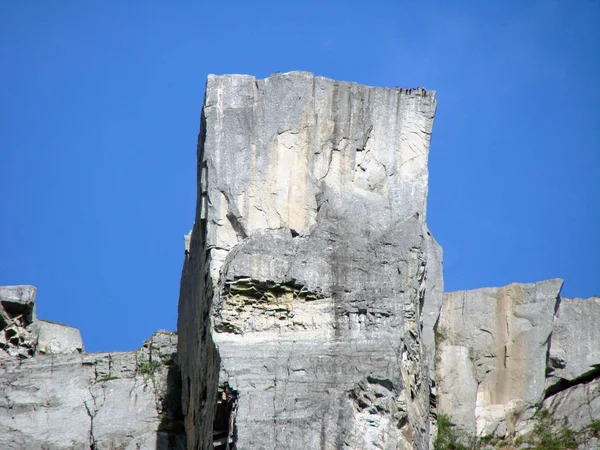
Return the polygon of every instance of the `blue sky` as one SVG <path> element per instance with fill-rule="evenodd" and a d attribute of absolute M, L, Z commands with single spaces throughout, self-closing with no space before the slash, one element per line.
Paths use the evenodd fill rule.
<path fill-rule="evenodd" d="M 38 317 L 80 327 L 88 351 L 134 349 L 157 328 L 175 330 L 184 234 L 191 228 L 195 207 L 196 143 L 206 74 L 247 73 L 262 77 L 278 71 L 304 70 L 332 78 L 380 86 L 423 87 L 437 91 L 438 108 L 430 156 L 429 227 L 444 248 L 444 272 L 447 291 L 564 277 L 563 296 L 600 296 L 600 1 L 412 2 L 229 1 L 127 2 L 115 1 L 0 2 L 0 62 L 1 66 L 0 151 L 0 285 L 31 284 L 38 286 Z"/>

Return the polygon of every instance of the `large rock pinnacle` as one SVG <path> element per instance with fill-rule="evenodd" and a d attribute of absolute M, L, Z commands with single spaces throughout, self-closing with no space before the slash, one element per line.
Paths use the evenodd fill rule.
<path fill-rule="evenodd" d="M 188 448 L 229 448 L 233 440 L 237 449 L 426 449 L 429 444 L 431 384 L 433 369 L 433 327 L 442 301 L 441 252 L 425 225 L 428 174 L 427 159 L 436 104 L 434 93 L 420 89 L 383 89 L 335 81 L 303 72 L 290 72 L 260 80 L 244 75 L 208 76 L 198 150 L 198 197 L 196 218 L 183 271 L 179 321 L 179 347 Z"/>

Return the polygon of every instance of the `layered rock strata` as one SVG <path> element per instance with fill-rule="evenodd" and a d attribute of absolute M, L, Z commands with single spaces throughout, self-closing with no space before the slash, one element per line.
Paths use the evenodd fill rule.
<path fill-rule="evenodd" d="M 1 328 L 0 379 L 0 448 L 19 450 L 90 450 L 184 450 L 185 443 L 180 403 L 181 394 L 179 374 L 176 363 L 176 334 L 158 331 L 136 352 L 84 354 L 79 331 L 71 327 L 39 320 L 35 316 L 35 288 L 28 286 L 0 287 Z"/>
<path fill-rule="evenodd" d="M 244 75 L 208 76 L 198 148 L 198 205 L 182 278 L 179 321 L 179 348 L 188 449 L 214 448 L 261 449 L 333 448 L 364 449 L 428 448 L 430 437 L 430 376 L 433 372 L 433 328 L 442 299 L 441 250 L 426 228 L 427 160 L 435 107 L 434 93 L 419 89 L 382 89 L 341 82 L 294 71 L 260 80 Z M 213 429 L 218 389 L 229 392 L 231 410 L 218 440 Z"/>

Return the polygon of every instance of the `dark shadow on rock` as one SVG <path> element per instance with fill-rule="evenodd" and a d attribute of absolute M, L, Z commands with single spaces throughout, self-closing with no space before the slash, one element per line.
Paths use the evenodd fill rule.
<path fill-rule="evenodd" d="M 167 389 L 161 403 L 162 411 L 160 419 L 160 423 L 157 432 L 157 450 L 186 450 L 186 437 L 184 423 L 184 417 L 181 402 L 181 394 L 182 390 L 181 381 L 181 374 L 177 362 L 177 353 L 173 353 L 168 365 L 167 382 Z"/>
<path fill-rule="evenodd" d="M 237 427 L 235 422 L 237 410 L 238 398 L 239 395 L 237 391 L 231 388 L 226 381 L 218 387 L 218 397 L 213 426 L 213 444 L 215 450 L 235 450 L 237 438 Z"/>
<path fill-rule="evenodd" d="M 544 400 L 560 392 L 568 389 L 579 384 L 586 384 L 596 380 L 600 379 L 600 364 L 593 364 L 591 370 L 571 380 L 561 379 L 546 389 Z"/>

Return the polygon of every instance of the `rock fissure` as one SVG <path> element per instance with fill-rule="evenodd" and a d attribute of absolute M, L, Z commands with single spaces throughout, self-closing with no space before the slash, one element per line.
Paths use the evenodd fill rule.
<path fill-rule="evenodd" d="M 593 364 L 593 369 L 575 378 L 568 380 L 564 379 L 560 379 L 555 383 L 547 387 L 544 396 L 544 400 L 545 400 L 563 391 L 565 391 L 575 386 L 580 385 L 587 384 L 595 381 L 600 380 L 600 364 Z M 566 365 L 566 363 L 562 362 Z"/>
<path fill-rule="evenodd" d="M 89 450 L 97 450 L 97 445 L 96 440 L 94 434 L 94 418 L 98 412 L 96 402 L 96 398 L 90 386 L 90 388 L 87 389 L 91 398 L 92 407 L 90 407 L 89 401 L 83 401 L 90 422 L 89 431 L 89 445 L 90 443 Z"/>

